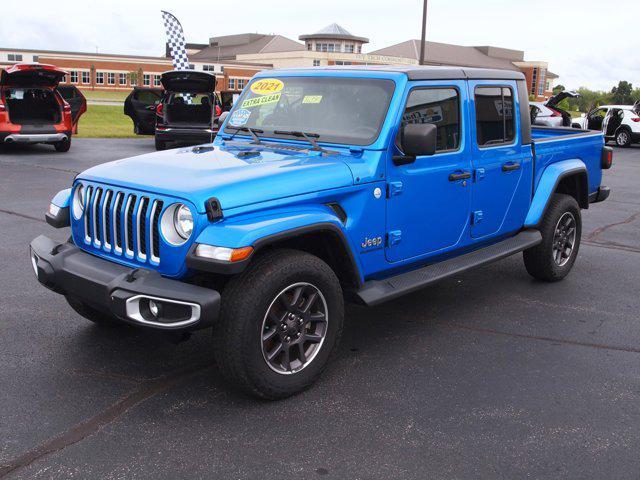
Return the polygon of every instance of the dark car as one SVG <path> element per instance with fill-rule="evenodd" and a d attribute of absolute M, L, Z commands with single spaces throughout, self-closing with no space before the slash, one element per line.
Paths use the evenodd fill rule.
<path fill-rule="evenodd" d="M 67 72 L 51 65 L 35 63 L 36 64 L 17 64 L 3 71 L 0 80 L 0 140 L 4 143 L 51 143 L 57 151 L 66 152 L 70 149 L 72 133 L 76 132 L 79 118 L 86 110 L 86 99 L 76 87 L 59 87 L 59 83 Z"/>
<path fill-rule="evenodd" d="M 164 72 L 161 78 L 162 89 L 136 88 L 125 101 L 125 113 L 132 118 L 136 134 L 155 134 L 156 149 L 164 150 L 169 142 L 190 145 L 212 142 L 218 130 L 217 120 L 221 112 L 219 100 L 215 93 L 216 80 L 214 75 L 207 72 L 185 70 Z"/>

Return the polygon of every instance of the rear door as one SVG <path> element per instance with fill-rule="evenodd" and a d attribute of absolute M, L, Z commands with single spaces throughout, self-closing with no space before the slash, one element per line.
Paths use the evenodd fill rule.
<path fill-rule="evenodd" d="M 140 87 L 133 90 L 125 100 L 124 105 L 124 114 L 130 117 L 134 124 L 134 132 L 141 135 L 152 135 L 155 133 L 156 111 L 157 106 L 162 100 L 162 89 L 157 89 Z"/>
<path fill-rule="evenodd" d="M 77 126 L 78 122 L 81 115 L 86 112 L 87 107 L 85 98 L 78 88 L 72 85 L 70 86 L 64 85 L 66 86 L 59 86 L 57 89 L 64 100 L 70 105 L 74 129 Z"/>
<path fill-rule="evenodd" d="M 391 263 L 424 256 L 432 256 L 454 248 L 463 241 L 468 223 L 471 192 L 470 180 L 471 174 L 471 161 L 465 135 L 468 129 L 463 107 L 464 92 L 466 88 L 465 81 L 452 81 L 443 82 L 426 81 L 413 83 L 405 101 L 401 124 L 416 123 L 431 123 L 437 126 L 437 149 L 435 155 L 417 157 L 414 162 L 406 165 L 395 165 L 390 157 L 388 161 L 387 247 L 386 257 Z"/>
<path fill-rule="evenodd" d="M 474 171 L 474 181 L 471 214 L 471 238 L 478 239 L 508 233 L 522 225 L 524 218 L 520 211 L 523 207 L 516 196 L 523 174 L 523 166 L 530 167 L 522 147 L 520 131 L 521 116 L 519 114 L 517 99 L 517 85 L 515 81 L 499 81 L 479 80 L 469 82 L 469 95 L 472 100 L 471 121 L 475 123 L 476 136 L 470 140 Z M 530 196 L 531 184 L 525 186 Z M 528 202 L 531 198 L 525 195 L 524 199 Z"/>

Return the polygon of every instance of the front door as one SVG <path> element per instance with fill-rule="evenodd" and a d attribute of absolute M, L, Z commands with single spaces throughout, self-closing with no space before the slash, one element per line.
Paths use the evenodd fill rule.
<path fill-rule="evenodd" d="M 72 121 L 74 128 L 77 126 L 80 117 L 86 110 L 86 100 L 84 96 L 77 87 L 65 85 L 66 86 L 59 86 L 58 90 L 63 99 L 69 104 L 71 109 Z"/>
<path fill-rule="evenodd" d="M 131 118 L 134 124 L 134 130 L 137 134 L 146 135 L 152 135 L 155 133 L 156 109 L 162 98 L 162 89 L 146 88 L 142 87 L 135 89 L 126 99 L 124 105 L 124 113 Z"/>
<path fill-rule="evenodd" d="M 608 108 L 598 108 L 591 111 L 587 116 L 587 129 L 592 130 L 601 131 L 603 128 L 604 120 L 608 112 Z"/>
<path fill-rule="evenodd" d="M 523 155 L 519 133 L 519 117 L 515 102 L 517 91 L 516 82 L 502 82 L 498 83 L 483 80 L 469 82 L 469 95 L 473 100 L 471 114 L 476 126 L 476 136 L 470 140 L 472 153 L 475 180 L 472 194 L 471 237 L 475 239 L 499 234 L 509 229 L 510 219 L 509 214 L 513 206 L 514 198 L 522 177 L 523 167 Z"/>
<path fill-rule="evenodd" d="M 388 174 L 387 239 L 386 256 L 388 261 L 395 262 L 443 253 L 462 242 L 468 224 L 471 193 L 471 160 L 466 146 L 468 126 L 461 105 L 461 94 L 466 88 L 465 81 L 451 81 L 444 85 L 440 82 L 417 82 L 408 92 L 401 124 L 416 123 L 431 123 L 437 126 L 437 152 L 432 156 L 417 157 L 414 162 L 406 165 L 394 165 L 392 158 L 388 160 Z"/>

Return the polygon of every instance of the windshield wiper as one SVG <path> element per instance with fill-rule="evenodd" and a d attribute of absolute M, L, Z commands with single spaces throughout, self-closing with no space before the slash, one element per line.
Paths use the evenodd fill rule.
<path fill-rule="evenodd" d="M 299 131 L 286 131 L 276 130 L 273 134 L 288 135 L 296 137 L 303 138 L 309 142 L 313 146 L 313 150 L 322 151 L 326 151 L 322 147 L 320 147 L 315 139 L 321 138 L 319 134 L 307 132 Z"/>
<path fill-rule="evenodd" d="M 238 127 L 226 126 L 228 127 L 225 127 L 230 129 L 235 130 L 230 139 L 232 140 L 238 132 L 242 131 L 244 132 L 248 132 L 253 137 L 254 141 L 255 144 L 259 144 L 261 143 L 260 139 L 257 134 L 260 133 L 260 134 L 264 133 L 264 131 L 260 129 L 253 128 L 247 127 Z"/>

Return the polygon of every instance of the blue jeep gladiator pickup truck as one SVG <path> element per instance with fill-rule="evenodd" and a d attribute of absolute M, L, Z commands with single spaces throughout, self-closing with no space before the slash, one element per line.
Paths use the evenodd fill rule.
<path fill-rule="evenodd" d="M 601 133 L 572 129 L 531 127 L 526 83 L 522 74 L 510 71 L 443 67 L 378 67 L 265 71 L 254 78 L 224 120 L 213 144 L 152 153 L 96 166 L 78 175 L 71 187 L 55 195 L 45 216 L 50 225 L 71 228 L 71 239 L 63 244 L 41 235 L 30 243 L 32 265 L 40 283 L 65 297 L 75 312 L 96 323 L 127 323 L 150 328 L 188 332 L 212 325 L 216 361 L 225 378 L 246 392 L 267 399 L 283 398 L 302 390 L 318 378 L 339 341 L 343 326 L 345 299 L 373 306 L 464 271 L 522 251 L 526 268 L 533 277 L 547 282 L 565 278 L 577 258 L 581 235 L 581 210 L 607 198 L 609 189 L 601 185 L 602 171 L 612 165 L 612 149 L 605 147 Z"/>

